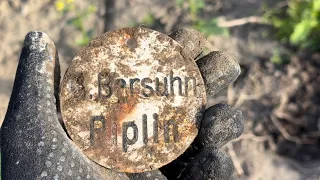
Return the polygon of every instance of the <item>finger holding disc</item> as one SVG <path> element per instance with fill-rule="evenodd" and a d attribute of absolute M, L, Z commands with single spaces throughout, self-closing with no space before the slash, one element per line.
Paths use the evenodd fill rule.
<path fill-rule="evenodd" d="M 188 55 L 189 56 L 193 59 L 197 58 L 201 53 L 205 47 L 206 43 L 207 42 L 205 36 L 197 30 L 186 28 L 182 29 L 179 29 L 172 32 L 169 36 L 175 40 L 181 45 Z"/>
<path fill-rule="evenodd" d="M 208 97 L 210 97 L 214 95 L 224 88 L 226 87 L 237 79 L 241 72 L 240 66 L 237 60 L 230 54 L 226 52 L 218 51 L 213 51 L 200 59 L 196 62 L 203 77 L 206 85 L 206 88 Z"/>

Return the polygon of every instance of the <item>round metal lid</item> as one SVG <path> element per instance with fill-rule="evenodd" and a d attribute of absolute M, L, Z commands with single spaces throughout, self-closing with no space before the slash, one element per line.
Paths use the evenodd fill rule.
<path fill-rule="evenodd" d="M 106 33 L 92 40 L 88 45 L 84 47 L 72 61 L 63 79 L 60 94 L 60 101 L 62 116 L 68 133 L 77 146 L 92 160 L 105 167 L 124 172 L 141 172 L 156 169 L 172 161 L 184 152 L 193 141 L 198 132 L 197 124 L 206 102 L 205 86 L 203 80 L 194 60 L 186 56 L 181 46 L 175 41 L 166 35 L 146 28 L 125 28 Z"/>

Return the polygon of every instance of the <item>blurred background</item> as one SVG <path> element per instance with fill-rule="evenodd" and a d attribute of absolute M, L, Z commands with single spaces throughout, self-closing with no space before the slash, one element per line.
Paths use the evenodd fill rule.
<path fill-rule="evenodd" d="M 242 111 L 246 120 L 246 127 L 245 132 L 241 137 L 225 146 L 224 149 L 232 158 L 235 166 L 234 179 L 268 179 L 295 180 L 301 179 L 320 180 L 320 0 L 164 0 L 100 0 L 92 1 L 56 0 L 0 0 L 0 124 L 3 121 L 11 92 L 24 37 L 31 30 L 45 31 L 55 43 L 58 51 L 63 75 L 69 63 L 82 46 L 86 45 L 92 38 L 112 29 L 131 26 L 140 26 L 147 27 L 169 34 L 173 29 L 184 28 L 194 28 L 204 33 L 208 38 L 206 53 L 212 50 L 222 50 L 231 53 L 240 61 L 242 73 L 237 81 L 214 97 L 214 103 L 223 102 L 234 106 Z"/>

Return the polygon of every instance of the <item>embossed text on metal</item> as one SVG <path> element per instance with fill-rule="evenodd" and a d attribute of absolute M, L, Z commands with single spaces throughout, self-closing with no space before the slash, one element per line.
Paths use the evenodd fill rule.
<path fill-rule="evenodd" d="M 94 39 L 78 53 L 71 63 L 63 79 L 60 96 L 61 112 L 69 135 L 79 148 L 92 160 L 103 166 L 125 172 L 139 172 L 152 170 L 160 167 L 170 162 L 183 153 L 196 137 L 198 131 L 196 123 L 202 112 L 206 99 L 204 84 L 200 73 L 194 61 L 183 53 L 182 47 L 175 41 L 164 34 L 145 28 L 124 28 L 104 34 Z"/>

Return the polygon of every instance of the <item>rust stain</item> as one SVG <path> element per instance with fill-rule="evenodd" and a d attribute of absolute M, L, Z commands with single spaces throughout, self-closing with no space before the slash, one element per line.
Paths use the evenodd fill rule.
<path fill-rule="evenodd" d="M 131 36 L 129 34 L 125 33 L 124 32 L 123 36 L 120 36 L 118 43 L 121 44 L 125 44 L 127 40 L 131 38 Z"/>
<path fill-rule="evenodd" d="M 136 97 L 127 97 L 125 98 L 121 98 L 120 103 L 116 103 L 111 105 L 112 106 L 108 107 L 114 111 L 105 111 L 105 118 L 113 121 L 120 125 L 122 124 L 122 122 L 125 118 L 125 117 L 129 116 L 131 112 L 135 109 L 135 107 L 138 102 L 138 98 Z M 117 135 L 119 136 L 122 134 L 118 126 L 117 129 Z M 109 128 L 107 136 L 109 137 L 111 136 L 110 132 L 111 132 Z"/>
<path fill-rule="evenodd" d="M 138 98 L 136 97 L 128 97 L 125 101 L 127 102 L 123 102 L 120 104 L 116 104 L 120 107 L 118 108 L 114 108 L 119 110 L 119 113 L 117 113 L 117 118 L 121 121 L 123 119 L 133 111 L 138 101 Z"/>
<path fill-rule="evenodd" d="M 95 55 L 96 58 L 99 57 L 99 53 L 100 53 L 99 49 L 94 49 L 93 51 Z"/>

